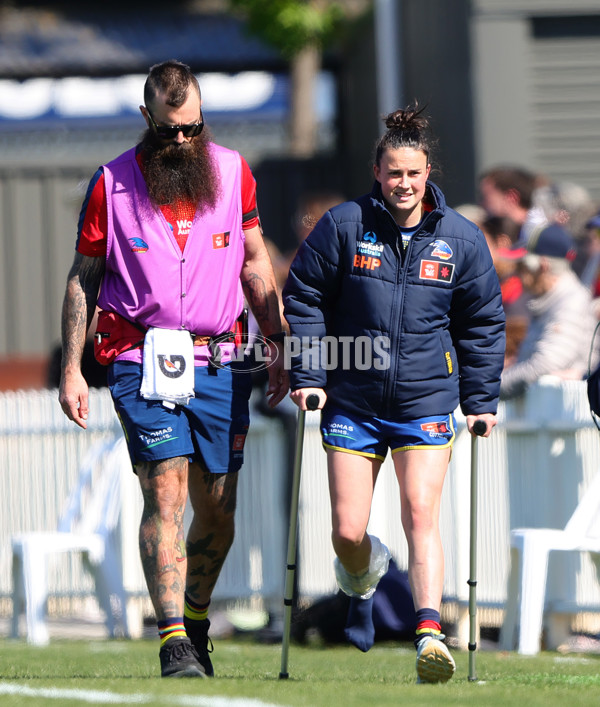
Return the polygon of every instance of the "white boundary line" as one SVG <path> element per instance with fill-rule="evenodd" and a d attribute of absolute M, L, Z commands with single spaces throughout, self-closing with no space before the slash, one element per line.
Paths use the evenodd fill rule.
<path fill-rule="evenodd" d="M 178 705 L 182 707 L 283 707 L 282 705 L 278 705 L 251 698 L 231 698 L 219 696 L 175 695 L 158 697 L 154 695 L 141 693 L 123 694 L 108 691 L 75 689 L 43 688 L 35 688 L 19 684 L 0 682 L 0 695 L 17 695 L 21 697 L 41 698 L 61 700 L 77 700 L 94 704 L 145 704 L 150 703 L 158 699 L 162 704 Z"/>

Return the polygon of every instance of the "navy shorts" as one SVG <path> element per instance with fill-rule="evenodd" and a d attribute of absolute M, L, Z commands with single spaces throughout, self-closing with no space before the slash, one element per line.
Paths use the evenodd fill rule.
<path fill-rule="evenodd" d="M 147 400 L 141 396 L 142 365 L 131 361 L 117 361 L 109 367 L 108 381 L 115 408 L 125 432 L 130 457 L 135 467 L 136 461 L 153 461 L 182 456 L 199 463 L 208 471 L 214 473 L 238 472 L 243 462 L 243 450 L 249 426 L 249 401 L 252 385 L 250 372 L 234 364 L 216 368 L 205 366 L 195 366 L 195 397 L 185 406 L 166 407 L 161 401 Z"/>
<path fill-rule="evenodd" d="M 431 416 L 403 421 L 392 421 L 374 417 L 362 416 L 327 404 L 323 410 L 321 422 L 321 431 L 323 446 L 327 449 L 338 450 L 384 460 L 389 448 L 392 452 L 435 447 L 450 448 L 455 438 L 455 419 L 453 414 Z"/>

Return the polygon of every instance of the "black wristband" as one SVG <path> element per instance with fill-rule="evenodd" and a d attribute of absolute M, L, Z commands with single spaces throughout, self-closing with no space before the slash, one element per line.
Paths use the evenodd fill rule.
<path fill-rule="evenodd" d="M 271 335 L 264 337 L 268 343 L 283 343 L 287 335 L 285 331 L 281 331 Z"/>

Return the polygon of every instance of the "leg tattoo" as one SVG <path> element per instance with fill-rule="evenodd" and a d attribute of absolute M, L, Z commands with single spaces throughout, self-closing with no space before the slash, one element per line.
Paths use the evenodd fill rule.
<path fill-rule="evenodd" d="M 188 533 L 187 546 L 188 565 L 187 576 L 187 592 L 193 600 L 200 604 L 208 603 L 234 538 L 234 518 L 236 503 L 237 473 L 225 474 L 212 474 L 205 472 L 198 472 L 190 482 L 190 496 L 194 511 L 194 517 Z"/>
<path fill-rule="evenodd" d="M 183 517 L 187 495 L 187 459 L 180 457 L 159 462 L 138 464 L 137 469 L 144 500 L 144 505 L 139 534 L 140 555 L 149 593 L 159 622 L 170 617 L 183 616 L 183 608 L 186 568 L 186 556 L 184 539 Z"/>

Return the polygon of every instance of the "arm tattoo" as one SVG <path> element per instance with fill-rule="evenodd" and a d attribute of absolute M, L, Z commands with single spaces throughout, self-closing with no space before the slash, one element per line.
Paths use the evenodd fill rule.
<path fill-rule="evenodd" d="M 248 273 L 242 281 L 243 290 L 250 307 L 262 331 L 264 325 L 268 325 L 269 321 L 269 299 L 265 282 L 257 273 Z"/>
<path fill-rule="evenodd" d="M 267 335 L 281 331 L 282 327 L 281 313 L 276 281 L 270 257 L 260 229 L 249 229 L 246 234 L 244 263 L 240 273 L 240 278 L 244 294 L 263 334 Z"/>
<path fill-rule="evenodd" d="M 66 292 L 63 305 L 61 325 L 63 354 L 62 363 L 63 371 L 68 365 L 79 364 L 82 354 L 88 329 L 94 314 L 99 290 L 105 267 L 105 260 L 101 257 L 88 257 L 77 253 L 68 276 Z"/>

